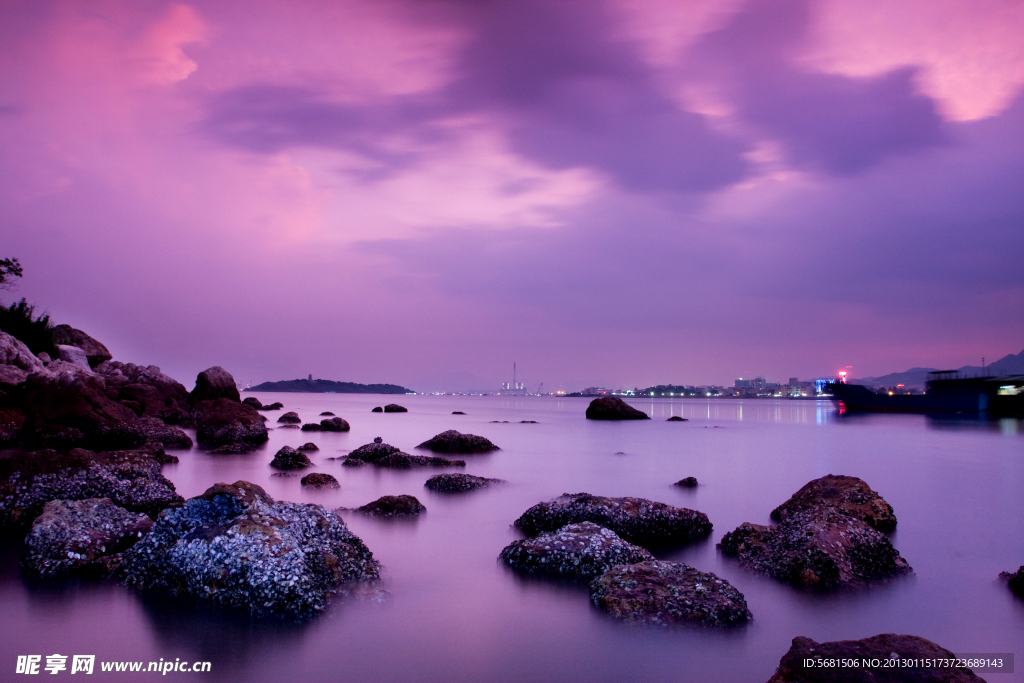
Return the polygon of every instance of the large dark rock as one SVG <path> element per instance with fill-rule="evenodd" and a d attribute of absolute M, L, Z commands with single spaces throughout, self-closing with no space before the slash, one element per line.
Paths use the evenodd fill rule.
<path fill-rule="evenodd" d="M 396 469 L 405 469 L 421 467 L 465 467 L 465 461 L 435 457 L 411 455 L 401 452 L 398 448 L 384 443 L 375 441 L 374 443 L 366 444 L 356 449 L 349 454 L 343 463 L 344 466 L 355 467 L 370 464 L 375 466 Z"/>
<path fill-rule="evenodd" d="M 500 449 L 485 437 L 469 434 L 462 434 L 455 430 L 447 430 L 418 445 L 417 448 L 431 450 L 435 452 L 471 454 L 476 453 L 483 453 Z"/>
<path fill-rule="evenodd" d="M 414 496 L 406 495 L 391 496 L 387 495 L 356 509 L 361 512 L 374 516 L 386 518 L 399 517 L 414 517 L 426 511 L 426 507 L 419 502 Z"/>
<path fill-rule="evenodd" d="M 645 499 L 629 497 L 615 498 L 596 496 L 587 493 L 565 494 L 558 498 L 533 506 L 514 522 L 515 526 L 531 537 L 545 531 L 554 531 L 568 524 L 588 521 L 612 530 L 628 542 L 648 547 L 679 545 L 707 536 L 713 528 L 705 513 L 684 508 L 679 508 Z"/>
<path fill-rule="evenodd" d="M 323 431 L 323 427 L 317 423 L 306 423 L 301 426 L 301 431 Z"/>
<path fill-rule="evenodd" d="M 302 452 L 288 446 L 283 446 L 275 455 L 269 466 L 282 470 L 302 469 L 313 465 L 309 458 Z"/>
<path fill-rule="evenodd" d="M 103 378 L 107 397 L 129 407 L 139 416 L 156 417 L 169 424 L 192 424 L 191 409 L 188 399 L 188 392 L 183 385 L 165 374 L 155 365 L 145 366 L 115 361 L 106 361 L 96 366 L 94 372 Z"/>
<path fill-rule="evenodd" d="M 383 413 L 383 408 L 379 406 L 372 408 L 370 412 L 379 413 Z"/>
<path fill-rule="evenodd" d="M 631 420 L 650 419 L 647 414 L 634 408 L 618 397 L 606 396 L 592 400 L 586 411 L 586 418 L 596 420 Z"/>
<path fill-rule="evenodd" d="M 334 417 L 321 420 L 320 427 L 322 431 L 339 432 L 350 431 L 350 426 L 348 422 L 342 418 L 338 417 Z"/>
<path fill-rule="evenodd" d="M 210 446 L 218 446 L 238 442 L 261 443 L 268 440 L 268 432 L 262 416 L 252 407 L 226 398 L 219 398 L 214 400 L 204 401 L 195 405 L 195 411 L 199 416 L 197 426 L 197 439 L 200 444 Z"/>
<path fill-rule="evenodd" d="M 269 404 L 263 405 L 257 410 L 265 411 L 269 411 L 280 410 L 285 406 L 280 402 L 276 402 Z"/>
<path fill-rule="evenodd" d="M 58 345 L 65 345 L 79 348 L 85 353 L 89 367 L 95 368 L 101 363 L 112 359 L 112 355 L 104 345 L 83 332 L 64 324 L 53 327 L 52 331 L 54 343 Z"/>
<path fill-rule="evenodd" d="M 408 412 L 408 409 L 400 405 L 396 404 L 388 404 L 383 407 L 383 412 L 388 413 L 401 413 Z"/>
<path fill-rule="evenodd" d="M 807 637 L 794 637 L 790 650 L 781 658 L 778 668 L 767 683 L 985 683 L 968 668 L 904 666 L 834 666 L 830 661 L 853 660 L 859 663 L 865 660 L 878 660 L 882 662 L 912 660 L 954 660 L 955 654 L 926 639 L 911 635 L 882 634 L 859 640 L 838 641 L 819 643 Z M 830 663 L 826 666 L 805 666 L 806 660 L 821 660 Z"/>
<path fill-rule="evenodd" d="M 297 448 L 298 451 L 311 452 L 319 451 L 319 448 L 313 442 L 308 442 Z"/>
<path fill-rule="evenodd" d="M 152 528 L 154 522 L 147 515 L 130 511 L 115 505 L 108 498 L 93 498 L 81 500 L 54 500 L 45 504 L 42 514 L 36 518 L 25 540 L 25 550 L 20 565 L 27 574 L 35 576 L 52 576 L 71 573 L 94 575 L 105 575 L 120 564 L 120 553 L 132 546 Z"/>
<path fill-rule="evenodd" d="M 258 411 L 264 407 L 258 398 L 254 397 L 247 397 L 240 402 L 251 406 Z"/>
<path fill-rule="evenodd" d="M 121 576 L 128 585 L 178 598 L 191 598 L 222 607 L 246 610 L 257 615 L 283 614 L 303 618 L 325 610 L 330 597 L 352 582 L 377 580 L 380 567 L 362 541 L 350 532 L 338 514 L 321 506 L 274 501 L 258 486 L 241 480 L 232 485 L 218 484 L 199 497 L 188 500 L 183 507 L 163 513 L 149 534 L 125 553 Z"/>
<path fill-rule="evenodd" d="M 675 486 L 686 488 L 695 488 L 698 486 L 698 482 L 696 478 L 692 476 L 688 476 L 676 482 Z"/>
<path fill-rule="evenodd" d="M 291 411 L 283 414 L 278 418 L 277 422 L 287 424 L 297 424 L 301 423 L 301 419 L 297 413 L 293 411 Z"/>
<path fill-rule="evenodd" d="M 320 489 L 337 489 L 341 487 L 336 478 L 329 474 L 323 473 L 311 473 L 306 475 L 300 480 L 300 484 L 305 487 Z"/>
<path fill-rule="evenodd" d="M 1008 586 L 1013 593 L 1019 597 L 1024 598 L 1024 564 L 1015 572 L 1000 572 L 1000 578 L 1006 581 Z"/>
<path fill-rule="evenodd" d="M 450 473 L 432 476 L 425 483 L 425 487 L 433 491 L 443 493 L 459 493 L 477 489 L 489 487 L 495 484 L 506 483 L 500 479 L 479 477 L 461 473 Z"/>
<path fill-rule="evenodd" d="M 725 535 L 718 546 L 726 556 L 737 557 L 743 566 L 798 586 L 828 590 L 844 587 L 860 588 L 870 581 L 911 573 L 912 569 L 885 536 L 859 519 L 843 514 L 831 507 L 792 513 L 778 526 L 764 526 L 746 523 Z"/>
<path fill-rule="evenodd" d="M 592 582 L 590 588 L 592 601 L 600 608 L 612 616 L 627 622 L 667 626 L 690 624 L 721 627 L 741 625 L 752 618 L 743 595 L 726 581 L 713 574 L 699 571 L 683 563 L 651 560 L 639 563 L 615 566 Z"/>
<path fill-rule="evenodd" d="M 5 380 L 12 384 L 23 382 L 29 373 L 45 371 L 44 363 L 22 342 L 8 333 L 0 331 L 0 367 L 18 370 L 20 379 L 16 381 Z"/>
<path fill-rule="evenodd" d="M 538 536 L 515 541 L 503 549 L 499 556 L 501 560 L 517 571 L 530 574 L 543 574 L 591 579 L 604 573 L 616 565 L 629 564 L 653 560 L 653 556 L 645 549 L 622 540 L 615 532 L 590 522 L 565 525 L 557 531 L 543 533 Z"/>
<path fill-rule="evenodd" d="M 154 417 L 143 417 L 138 420 L 138 425 L 147 442 L 158 442 L 167 448 L 187 449 L 193 447 L 193 441 L 184 431 L 173 426 L 165 424 L 162 420 Z"/>
<path fill-rule="evenodd" d="M 891 506 L 862 480 L 855 477 L 830 474 L 808 483 L 784 503 L 771 512 L 771 519 L 778 522 L 783 521 L 793 514 L 809 509 L 833 508 L 842 513 L 859 519 L 878 531 L 889 532 L 896 528 L 897 521 Z"/>
<path fill-rule="evenodd" d="M 225 399 L 237 402 L 241 401 L 239 392 L 231 374 L 218 365 L 203 371 L 198 374 L 195 387 L 188 397 L 189 403 L 194 406 L 202 402 L 210 400 Z"/>
<path fill-rule="evenodd" d="M 689 421 L 685 418 L 682 418 L 681 416 L 673 416 L 669 418 L 665 421 L 672 422 L 680 422 Z"/>
<path fill-rule="evenodd" d="M 175 491 L 174 485 L 160 474 L 161 464 L 149 454 L 141 451 L 114 451 L 98 453 L 75 448 L 66 454 L 50 450 L 26 453 L 17 457 L 0 459 L 0 531 L 19 531 L 27 528 L 41 513 L 45 504 L 53 500 L 80 500 L 92 498 L 108 498 L 116 505 L 154 518 L 164 508 L 180 504 L 183 500 Z"/>

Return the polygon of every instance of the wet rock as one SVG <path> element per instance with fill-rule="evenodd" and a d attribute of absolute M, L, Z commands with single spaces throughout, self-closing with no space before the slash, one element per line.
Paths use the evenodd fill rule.
<path fill-rule="evenodd" d="M 891 506 L 862 480 L 855 477 L 830 474 L 807 483 L 787 501 L 771 512 L 771 519 L 778 522 L 783 521 L 793 514 L 801 511 L 828 507 L 861 520 L 878 531 L 889 532 L 896 528 L 897 521 Z"/>
<path fill-rule="evenodd" d="M 259 410 L 263 408 L 263 406 L 259 399 L 255 397 L 247 397 L 241 401 L 247 405 L 249 405 L 255 409 Z"/>
<path fill-rule="evenodd" d="M 376 413 L 381 413 L 383 412 L 383 408 L 379 406 L 377 407 L 375 407 L 370 411 Z"/>
<path fill-rule="evenodd" d="M 740 565 L 797 586 L 825 590 L 863 587 L 867 582 L 911 573 L 912 569 L 885 536 L 859 519 L 843 514 L 831 507 L 790 513 L 780 525 L 771 527 L 745 523 L 724 536 L 718 546 L 726 556 L 739 558 Z"/>
<path fill-rule="evenodd" d="M 632 420 L 649 419 L 648 414 L 634 408 L 618 397 L 606 396 L 592 400 L 586 411 L 586 418 L 594 420 Z"/>
<path fill-rule="evenodd" d="M 75 365 L 90 373 L 92 370 L 85 352 L 78 347 L 58 344 L 56 345 L 59 360 Z"/>
<path fill-rule="evenodd" d="M 414 517 L 426 511 L 426 507 L 419 502 L 414 496 L 405 495 L 392 496 L 388 495 L 355 509 L 361 512 L 374 516 L 386 518 L 397 517 Z"/>
<path fill-rule="evenodd" d="M 695 488 L 698 486 L 698 482 L 696 478 L 692 476 L 690 476 L 680 480 L 675 483 L 675 487 L 676 486 L 687 488 Z"/>
<path fill-rule="evenodd" d="M 1019 597 L 1024 598 L 1024 564 L 1015 572 L 1000 572 L 1000 579 L 1005 580 L 1008 586 L 1013 593 Z"/>
<path fill-rule="evenodd" d="M 277 420 L 278 423 L 291 424 L 297 424 L 301 423 L 301 419 L 297 413 L 292 411 L 282 414 Z"/>
<path fill-rule="evenodd" d="M 673 416 L 669 418 L 665 421 L 674 422 L 681 422 L 688 421 L 686 418 L 682 418 L 681 416 Z"/>
<path fill-rule="evenodd" d="M 585 578 L 589 579 L 601 575 L 617 564 L 631 564 L 653 560 L 653 556 L 645 549 L 622 540 L 615 532 L 590 522 L 569 524 L 556 531 L 543 533 L 535 537 L 515 541 L 503 549 L 499 558 L 515 570 L 530 574 L 544 574 Z"/>
<path fill-rule="evenodd" d="M 466 413 L 462 411 L 453 411 L 452 414 L 455 415 L 465 415 Z"/>
<path fill-rule="evenodd" d="M 911 635 L 882 634 L 859 640 L 836 641 L 820 643 L 805 637 L 794 637 L 790 650 L 781 658 L 778 668 L 767 683 L 985 683 L 968 668 L 891 666 L 867 667 L 804 666 L 806 659 L 839 660 L 880 660 L 955 659 L 954 653 L 926 639 Z"/>
<path fill-rule="evenodd" d="M 147 442 L 152 441 L 161 443 L 164 447 L 186 449 L 193 447 L 192 439 L 182 430 L 166 424 L 158 418 L 152 417 L 141 417 L 138 422 L 139 429 L 144 436 Z"/>
<path fill-rule="evenodd" d="M 52 576 L 71 573 L 94 575 L 105 575 L 121 563 L 120 553 L 132 546 L 152 528 L 153 522 L 147 515 L 130 511 L 115 505 L 108 498 L 92 498 L 81 500 L 54 500 L 46 503 L 40 516 L 36 518 L 25 540 L 25 551 L 21 561 L 22 570 L 32 576 Z"/>
<path fill-rule="evenodd" d="M 336 478 L 329 474 L 321 473 L 312 473 L 302 477 L 300 484 L 305 487 L 320 489 L 337 489 L 341 487 Z"/>
<path fill-rule="evenodd" d="M 396 447 L 376 440 L 372 443 L 363 445 L 351 452 L 343 463 L 344 466 L 353 467 L 358 467 L 364 464 L 371 464 L 375 466 L 396 469 L 406 469 L 420 467 L 465 467 L 465 461 L 435 457 L 411 455 L 402 452 Z"/>
<path fill-rule="evenodd" d="M 336 415 L 332 412 L 329 411 L 325 411 L 320 413 L 320 416 L 333 416 Z"/>
<path fill-rule="evenodd" d="M 600 608 L 614 617 L 630 623 L 640 623 L 664 626 L 691 624 L 720 627 L 741 625 L 752 618 L 743 595 L 726 581 L 711 573 L 701 572 L 684 563 L 652 560 L 639 563 L 615 566 L 590 584 L 591 600 Z"/>
<path fill-rule="evenodd" d="M 256 447 L 255 445 L 247 442 L 235 442 L 220 446 L 210 451 L 211 454 L 221 455 L 228 454 L 245 454 L 253 451 Z"/>
<path fill-rule="evenodd" d="M 388 413 L 399 413 L 408 412 L 407 408 L 397 404 L 388 404 L 383 407 L 383 412 Z"/>
<path fill-rule="evenodd" d="M 494 484 L 505 483 L 504 480 L 480 477 L 459 473 L 451 473 L 449 474 L 441 474 L 430 477 L 425 483 L 425 487 L 435 492 L 450 493 L 466 492 L 475 489 L 489 487 Z"/>
<path fill-rule="evenodd" d="M 300 469 L 314 465 L 305 454 L 295 449 L 288 446 L 283 446 L 275 455 L 269 466 L 282 470 L 287 470 Z"/>
<path fill-rule="evenodd" d="M 284 407 L 282 403 L 278 402 L 273 403 L 264 405 L 258 409 L 262 411 L 270 411 L 279 410 Z"/>
<path fill-rule="evenodd" d="M 446 453 L 463 453 L 468 454 L 483 453 L 500 449 L 485 437 L 469 434 L 462 434 L 455 430 L 447 430 L 418 445 L 417 448 Z"/>
<path fill-rule="evenodd" d="M 220 366 L 214 366 L 199 373 L 197 377 L 195 387 L 188 397 L 189 403 L 194 406 L 205 401 L 223 399 L 241 403 L 240 395 L 232 375 Z"/>
<path fill-rule="evenodd" d="M 81 449 L 74 449 L 66 453 L 59 453 L 51 450 L 25 453 L 16 458 L 0 458 L 0 531 L 17 531 L 25 529 L 41 514 L 45 503 L 54 500 L 80 500 L 92 498 L 108 498 L 116 505 L 137 513 L 144 513 L 154 518 L 164 508 L 180 504 L 184 501 L 175 491 L 174 485 L 160 474 L 161 465 L 152 455 L 138 450 L 96 453 Z"/>
<path fill-rule="evenodd" d="M 232 485 L 219 484 L 177 509 L 163 513 L 149 534 L 125 553 L 121 575 L 125 583 L 138 589 L 204 601 L 220 607 L 243 609 L 258 615 L 286 614 L 300 619 L 324 611 L 332 594 L 344 590 L 348 583 L 378 580 L 380 567 L 362 541 L 350 532 L 338 514 L 321 506 L 273 501 L 259 486 L 241 480 Z"/>
<path fill-rule="evenodd" d="M 62 324 L 53 327 L 52 331 L 54 343 L 58 345 L 64 345 L 78 348 L 85 354 L 87 365 L 93 369 L 101 363 L 112 359 L 112 355 L 104 345 L 80 330 Z"/>
<path fill-rule="evenodd" d="M 165 374 L 156 365 L 144 366 L 107 360 L 94 367 L 94 372 L 103 379 L 107 397 L 130 407 L 138 416 L 159 418 L 168 424 L 195 424 L 188 398 L 188 392 L 183 385 Z"/>
<path fill-rule="evenodd" d="M 0 331 L 0 366 L 9 366 L 23 372 L 27 375 L 36 372 L 46 372 L 42 361 L 32 353 L 25 344 L 8 333 Z"/>
<path fill-rule="evenodd" d="M 299 451 L 310 452 L 318 451 L 319 449 L 313 442 L 308 442 L 295 449 Z"/>
<path fill-rule="evenodd" d="M 322 420 L 321 421 L 319 426 L 322 431 L 339 432 L 350 431 L 350 424 L 345 420 L 339 417 L 335 417 Z"/>
<path fill-rule="evenodd" d="M 538 422 L 534 420 L 522 420 L 521 419 L 520 424 L 537 424 Z"/>
<path fill-rule="evenodd" d="M 626 497 L 616 498 L 596 496 L 587 493 L 565 494 L 558 498 L 533 506 L 515 521 L 514 525 L 528 535 L 533 536 L 545 531 L 554 531 L 568 524 L 588 521 L 612 530 L 628 542 L 647 547 L 678 545 L 707 536 L 713 528 L 705 513 L 684 508 L 679 508 L 641 498 Z"/>
<path fill-rule="evenodd" d="M 323 431 L 322 425 L 317 423 L 306 423 L 301 426 L 301 431 Z"/>
<path fill-rule="evenodd" d="M 165 452 L 163 444 L 157 441 L 151 441 L 144 444 L 137 449 L 138 450 L 151 456 L 157 462 L 161 464 L 175 463 L 179 462 L 179 457 Z"/>
<path fill-rule="evenodd" d="M 199 402 L 194 409 L 200 416 L 197 426 L 197 439 L 200 444 L 211 446 L 218 446 L 230 443 L 243 442 L 258 444 L 267 441 L 268 433 L 264 421 L 257 411 L 250 406 L 225 398 L 219 398 L 214 400 Z"/>

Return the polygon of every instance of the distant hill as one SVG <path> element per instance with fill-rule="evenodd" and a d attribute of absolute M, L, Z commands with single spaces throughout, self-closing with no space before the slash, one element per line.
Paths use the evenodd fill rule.
<path fill-rule="evenodd" d="M 243 390 L 251 392 L 257 391 L 272 392 L 307 393 L 349 393 L 372 394 L 398 394 L 415 393 L 408 389 L 394 384 L 361 384 L 350 382 L 342 382 L 320 379 L 297 379 L 263 383 Z"/>
<path fill-rule="evenodd" d="M 850 380 L 851 383 L 869 386 L 893 386 L 900 384 L 910 387 L 924 388 L 928 373 L 938 370 L 937 368 L 924 368 L 916 367 L 906 371 L 881 376 Z M 984 375 L 1000 376 L 1024 374 L 1024 350 L 1018 354 L 1010 354 L 984 367 L 968 365 L 957 369 L 963 376 L 978 376 Z"/>

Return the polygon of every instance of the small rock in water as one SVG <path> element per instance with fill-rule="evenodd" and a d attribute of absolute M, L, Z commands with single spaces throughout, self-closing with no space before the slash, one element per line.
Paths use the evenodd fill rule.
<path fill-rule="evenodd" d="M 307 442 L 295 450 L 309 452 L 318 451 L 319 449 L 315 444 L 311 442 Z"/>
<path fill-rule="evenodd" d="M 306 423 L 301 425 L 301 431 L 323 431 L 321 424 L 315 423 Z"/>
<path fill-rule="evenodd" d="M 295 473 L 291 472 L 278 472 L 270 475 L 273 477 L 279 477 L 284 478 L 295 477 L 299 476 Z"/>
<path fill-rule="evenodd" d="M 284 424 L 277 428 L 282 429 L 300 429 L 300 425 L 296 424 Z"/>
<path fill-rule="evenodd" d="M 627 542 L 610 530 L 589 522 L 565 525 L 555 532 L 547 532 L 535 537 L 515 541 L 503 549 L 499 558 L 515 570 L 525 573 L 569 576 L 589 579 L 601 575 L 617 564 L 631 564 L 653 560 L 653 556 L 645 549 Z"/>
<path fill-rule="evenodd" d="M 377 407 L 375 407 L 370 411 L 376 413 L 381 413 L 383 412 L 383 408 L 379 406 Z"/>
<path fill-rule="evenodd" d="M 453 411 L 452 414 L 455 415 L 465 415 L 466 413 L 462 411 Z"/>
<path fill-rule="evenodd" d="M 626 453 L 622 451 L 618 451 L 613 454 L 617 455 L 626 455 Z"/>
<path fill-rule="evenodd" d="M 243 398 L 242 403 L 249 405 L 258 410 L 262 409 L 263 406 L 259 399 L 255 397 L 248 397 L 244 399 Z"/>
<path fill-rule="evenodd" d="M 293 424 L 297 424 L 301 423 L 301 419 L 297 413 L 293 411 L 287 412 L 280 416 L 277 421 L 278 423 Z"/>
<path fill-rule="evenodd" d="M 698 486 L 698 482 L 696 478 L 692 476 L 690 476 L 676 482 L 675 485 L 676 486 L 687 488 L 695 488 Z"/>
<path fill-rule="evenodd" d="M 288 446 L 283 446 L 275 455 L 273 460 L 270 464 L 271 467 L 282 470 L 300 469 L 311 466 L 313 464 L 305 454 L 295 449 Z"/>
<path fill-rule="evenodd" d="M 358 467 L 365 464 L 394 469 L 407 469 L 419 467 L 464 467 L 466 463 L 461 460 L 454 460 L 438 457 L 411 455 L 401 452 L 398 448 L 382 442 L 377 438 L 373 443 L 364 445 L 351 452 L 342 464 L 347 467 Z"/>
<path fill-rule="evenodd" d="M 484 437 L 470 434 L 462 434 L 455 430 L 447 430 L 418 445 L 417 448 L 431 450 L 435 452 L 469 454 L 491 452 L 500 448 Z"/>
<path fill-rule="evenodd" d="M 327 418 L 321 421 L 319 426 L 322 431 L 338 432 L 349 431 L 350 427 L 349 423 L 345 420 L 339 417 L 334 417 L 332 418 Z"/>
<path fill-rule="evenodd" d="M 778 522 L 784 521 L 790 515 L 809 509 L 833 508 L 842 513 L 859 519 L 880 532 L 890 532 L 896 528 L 897 520 L 892 508 L 879 494 L 874 491 L 861 479 L 854 477 L 830 474 L 807 483 L 787 501 L 773 510 L 770 515 L 772 520 Z"/>
<path fill-rule="evenodd" d="M 407 408 L 397 404 L 388 404 L 383 407 L 383 412 L 388 413 L 401 413 L 408 412 Z"/>
<path fill-rule="evenodd" d="M 459 473 L 435 475 L 426 481 L 425 487 L 436 492 L 449 493 L 465 492 L 476 489 L 488 487 L 494 484 L 505 483 L 504 480 L 480 477 Z"/>
<path fill-rule="evenodd" d="M 325 411 L 320 413 L 320 416 L 333 416 L 336 415 L 332 412 L 329 411 Z"/>
<path fill-rule="evenodd" d="M 669 418 L 668 417 L 667 421 L 674 422 L 679 422 L 688 421 L 687 419 L 683 418 L 680 416 L 673 416 Z"/>
<path fill-rule="evenodd" d="M 520 423 L 523 424 L 536 424 L 539 423 L 535 420 L 521 420 Z"/>
<path fill-rule="evenodd" d="M 374 516 L 387 518 L 396 517 L 411 517 L 419 515 L 426 511 L 426 507 L 419 502 L 414 496 L 404 495 L 393 496 L 387 495 L 360 507 L 355 510 Z"/>
<path fill-rule="evenodd" d="M 594 420 L 643 420 L 650 419 L 648 415 L 642 411 L 635 409 L 620 398 L 612 396 L 606 396 L 592 400 L 586 411 L 586 418 Z"/>
<path fill-rule="evenodd" d="M 332 489 L 338 489 L 340 486 L 336 478 L 329 474 L 321 473 L 311 473 L 303 477 L 300 482 L 302 486 L 321 489 L 327 488 Z"/>
<path fill-rule="evenodd" d="M 282 403 L 278 402 L 275 402 L 270 404 L 264 405 L 257 410 L 268 411 L 279 410 L 284 407 Z"/>
<path fill-rule="evenodd" d="M 374 438 L 373 443 L 379 444 L 383 443 L 383 442 L 382 438 L 378 436 Z"/>

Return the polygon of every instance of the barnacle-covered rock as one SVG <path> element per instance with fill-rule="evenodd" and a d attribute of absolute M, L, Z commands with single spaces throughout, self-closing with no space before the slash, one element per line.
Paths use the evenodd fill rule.
<path fill-rule="evenodd" d="M 382 442 L 375 442 L 360 447 L 351 452 L 343 463 L 344 466 L 355 467 L 370 464 L 375 466 L 396 469 L 407 469 L 421 467 L 465 467 L 465 461 L 429 456 L 410 455 L 402 452 L 398 448 Z"/>
<path fill-rule="evenodd" d="M 446 453 L 462 453 L 466 454 L 483 453 L 500 449 L 485 437 L 469 434 L 463 434 L 455 430 L 447 430 L 418 445 L 417 448 Z"/>
<path fill-rule="evenodd" d="M 495 484 L 505 483 L 503 479 L 487 478 L 460 473 L 438 474 L 425 481 L 425 487 L 436 492 L 445 493 L 459 493 L 481 488 L 489 487 Z"/>
<path fill-rule="evenodd" d="M 543 533 L 538 536 L 515 541 L 503 549 L 498 557 L 512 568 L 523 573 L 593 578 L 620 564 L 631 564 L 653 560 L 653 556 L 645 549 L 622 540 L 615 532 L 590 522 L 565 525 L 557 531 Z"/>

